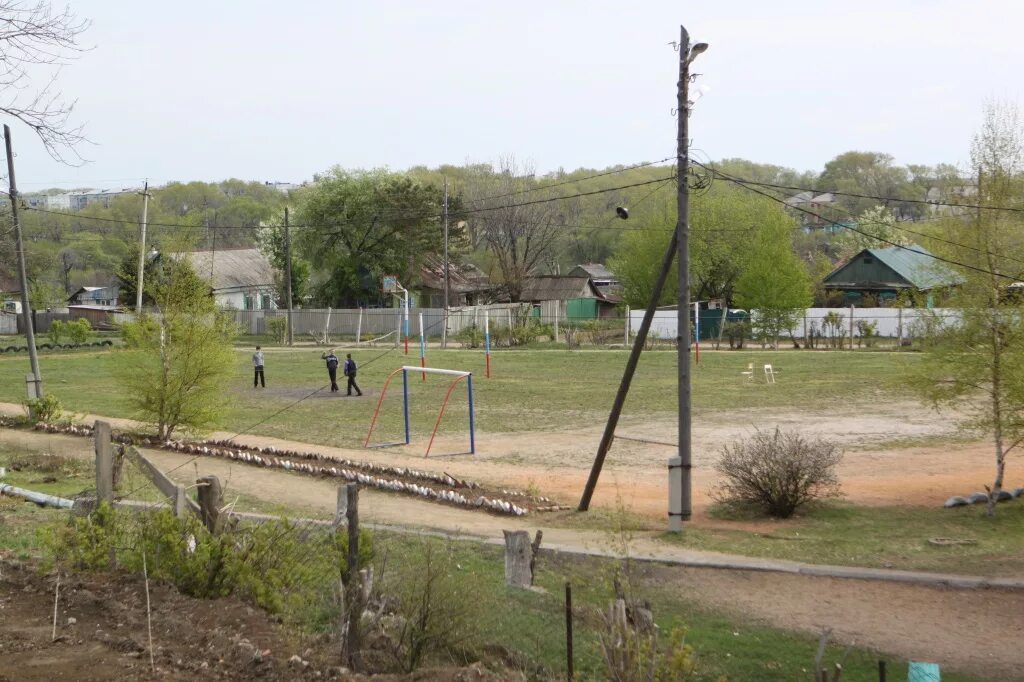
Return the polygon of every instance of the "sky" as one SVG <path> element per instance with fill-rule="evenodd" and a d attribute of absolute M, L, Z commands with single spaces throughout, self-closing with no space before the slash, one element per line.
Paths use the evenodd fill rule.
<path fill-rule="evenodd" d="M 961 1 L 867 0 L 683 1 L 519 0 L 515 2 L 299 0 L 182 0 L 144 3 L 118 0 L 67 0 L 73 12 L 93 21 L 82 42 L 91 49 L 59 72 L 59 84 L 91 142 L 79 149 L 89 162 L 76 169 L 53 161 L 26 126 L 11 124 L 21 192 L 53 186 L 106 188 L 172 181 L 238 179 L 300 182 L 335 165 L 359 168 L 492 162 L 511 154 L 540 173 L 650 161 L 675 155 L 677 56 L 671 45 L 685 23 L 693 41 L 711 45 L 693 64 L 699 84 L 707 87 L 691 118 L 691 134 L 698 159 L 742 158 L 814 171 L 845 150 L 867 150 L 891 153 L 898 163 L 967 163 L 971 137 L 980 123 L 986 100 L 1020 101 L 1024 54 L 1019 35 L 1024 3 L 992 0 Z"/>

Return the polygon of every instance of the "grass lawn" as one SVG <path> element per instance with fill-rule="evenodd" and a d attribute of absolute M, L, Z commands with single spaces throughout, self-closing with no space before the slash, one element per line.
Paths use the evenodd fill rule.
<path fill-rule="evenodd" d="M 772 524 L 775 529 L 762 531 L 692 528 L 679 535 L 665 534 L 664 539 L 693 548 L 761 557 L 797 560 L 805 562 L 994 576 L 1020 576 L 1024 558 L 1024 503 L 1024 499 L 999 504 L 994 518 L 986 517 L 983 505 L 950 509 L 911 507 L 870 507 L 839 503 L 820 505 L 799 518 L 783 521 L 762 521 L 761 526 Z M 949 544 L 935 544 L 929 540 L 954 541 Z"/>
<path fill-rule="evenodd" d="M 823 413 L 876 405 L 881 401 L 909 398 L 903 379 L 906 370 L 918 360 L 917 354 L 874 352 L 705 352 L 694 372 L 693 402 L 696 415 L 730 409 L 769 408 Z M 553 430 L 593 425 L 606 418 L 627 357 L 627 351 L 505 351 L 493 353 L 493 378 L 483 378 L 484 354 L 479 351 L 429 349 L 428 361 L 431 366 L 474 371 L 477 425 L 482 432 Z M 230 406 L 217 428 L 341 446 L 361 445 L 386 375 L 403 364 L 418 365 L 418 357 L 385 348 L 352 350 L 360 365 L 359 382 L 368 396 L 358 400 L 334 397 L 326 389 L 327 377 L 318 347 L 289 350 L 267 349 L 266 358 L 267 390 L 252 389 L 249 349 L 237 350 L 234 377 L 223 390 Z M 134 416 L 113 372 L 132 351 L 118 350 L 40 356 L 45 389 L 58 396 L 68 410 L 113 416 Z M 675 352 L 657 351 L 643 356 L 626 406 L 624 419 L 672 418 L 675 408 Z M 433 375 L 425 384 L 412 376 L 413 428 L 420 438 L 430 431 L 447 382 Z M 17 402 L 23 400 L 27 356 L 0 356 L 0 401 Z M 395 381 L 382 415 L 381 439 L 394 439 L 401 431 L 400 380 Z M 778 384 L 747 384 L 739 373 L 750 363 L 771 363 L 784 372 Z M 467 425 L 464 391 L 455 392 L 443 429 L 450 433 L 465 432 Z"/>

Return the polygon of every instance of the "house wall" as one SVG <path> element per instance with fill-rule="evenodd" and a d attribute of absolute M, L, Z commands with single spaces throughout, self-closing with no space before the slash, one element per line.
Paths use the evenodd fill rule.
<path fill-rule="evenodd" d="M 898 283 L 910 286 L 908 282 L 889 267 L 873 256 L 859 255 L 856 259 L 846 265 L 840 270 L 825 280 L 825 284 L 853 283 L 857 284 L 878 283 Z M 869 257 L 871 262 L 866 262 Z"/>

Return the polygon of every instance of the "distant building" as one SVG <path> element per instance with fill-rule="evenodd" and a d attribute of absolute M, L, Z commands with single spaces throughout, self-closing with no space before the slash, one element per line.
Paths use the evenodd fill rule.
<path fill-rule="evenodd" d="M 829 213 L 836 205 L 835 195 L 829 192 L 823 193 L 816 193 L 808 191 L 804 191 L 785 200 L 784 204 L 793 210 L 804 226 L 819 227 L 830 225 Z"/>
<path fill-rule="evenodd" d="M 99 189 L 69 191 L 51 194 L 35 193 L 21 195 L 25 203 L 32 208 L 50 210 L 77 211 L 93 204 L 101 204 L 108 209 L 113 199 L 119 196 L 141 193 L 141 188 Z"/>
<path fill-rule="evenodd" d="M 467 263 L 457 265 L 450 263 L 448 270 L 450 306 L 477 305 L 484 302 L 493 290 L 493 286 L 488 276 L 475 266 Z M 420 283 L 416 289 L 420 307 L 444 308 L 444 262 L 442 258 L 431 256 L 425 259 L 420 271 Z"/>
<path fill-rule="evenodd" d="M 182 254 L 177 257 L 186 257 L 199 275 L 212 280 L 212 292 L 216 302 L 220 307 L 244 310 L 257 310 L 276 309 L 275 270 L 265 255 L 256 248 L 242 249 L 221 249 L 214 251 L 198 251 Z"/>
<path fill-rule="evenodd" d="M 89 286 L 85 286 L 81 287 L 68 298 L 69 305 L 74 306 L 84 305 L 87 306 L 105 306 L 114 307 L 119 305 L 118 301 L 119 295 L 119 287 L 115 285 L 107 287 Z"/>
<path fill-rule="evenodd" d="M 588 276 L 598 291 L 606 296 L 621 296 L 623 288 L 616 276 L 602 264 L 594 263 L 588 263 L 578 265 L 567 274 L 570 276 Z"/>
<path fill-rule="evenodd" d="M 594 283 L 589 275 L 571 275 L 546 275 L 530 277 L 525 281 L 520 297 L 520 301 L 534 304 L 540 316 L 546 319 L 551 316 L 544 305 L 555 301 L 564 312 L 564 318 L 584 320 L 615 316 L 617 306 L 621 301 L 621 297 L 603 294 Z"/>
<path fill-rule="evenodd" d="M 928 293 L 939 292 L 963 283 L 963 278 L 942 262 L 936 259 L 924 248 L 916 245 L 902 247 L 864 249 L 823 279 L 824 289 L 843 292 L 846 305 L 855 304 L 870 297 L 875 299 L 879 305 L 896 299 L 901 292 Z"/>
<path fill-rule="evenodd" d="M 295 184 L 297 183 L 283 182 L 274 182 L 268 181 L 263 184 L 268 187 L 284 193 L 304 187 L 306 183 Z"/>

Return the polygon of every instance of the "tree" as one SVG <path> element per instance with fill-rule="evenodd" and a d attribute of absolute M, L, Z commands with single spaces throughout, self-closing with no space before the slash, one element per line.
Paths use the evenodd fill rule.
<path fill-rule="evenodd" d="M 894 165 L 892 156 L 884 153 L 851 151 L 839 155 L 827 163 L 819 179 L 818 186 L 823 191 L 833 190 L 865 195 L 924 199 L 923 193 L 915 193 L 906 168 Z M 842 195 L 838 195 L 835 203 L 845 211 L 847 216 L 860 214 L 878 204 L 877 199 L 867 199 Z M 916 215 L 921 209 L 920 205 L 896 202 L 890 202 L 890 207 L 899 210 L 901 214 Z M 839 220 L 844 216 L 836 216 Z"/>
<path fill-rule="evenodd" d="M 351 305 L 380 300 L 380 284 L 383 274 L 394 274 L 406 286 L 419 276 L 419 269 L 425 258 L 444 249 L 441 220 L 443 193 L 438 187 L 421 183 L 407 176 L 381 169 L 369 171 L 347 171 L 336 167 L 318 178 L 314 185 L 303 190 L 298 196 L 293 243 L 299 255 L 309 261 L 314 270 L 313 295 L 319 303 L 334 306 Z M 457 243 L 461 233 L 454 209 L 450 230 L 450 241 Z"/>
<path fill-rule="evenodd" d="M 69 123 L 75 103 L 62 101 L 59 92 L 54 91 L 59 68 L 75 58 L 83 50 L 77 42 L 89 25 L 89 21 L 80 19 L 66 9 L 55 13 L 47 0 L 0 0 L 0 86 L 4 90 L 0 100 L 0 111 L 20 121 L 33 130 L 53 159 L 76 166 L 85 161 L 75 148 L 84 140 L 82 128 Z M 33 87 L 32 81 L 47 66 L 53 71 L 42 87 Z"/>
<path fill-rule="evenodd" d="M 531 169 L 520 166 L 512 158 L 504 158 L 499 163 L 498 173 L 487 176 L 486 182 L 476 184 L 470 198 L 475 212 L 471 219 L 495 261 L 503 288 L 512 302 L 519 301 L 527 280 L 549 266 L 553 262 L 554 248 L 566 226 L 574 224 L 579 215 L 578 204 L 572 200 L 529 203 L 542 199 L 560 196 L 549 191 L 534 191 L 538 184 Z"/>
<path fill-rule="evenodd" d="M 1024 223 L 1018 213 L 999 211 L 978 211 L 973 220 L 951 219 L 945 224 L 944 252 L 954 260 L 972 267 L 960 269 L 965 282 L 953 294 L 952 304 L 961 312 L 959 322 L 946 325 L 925 357 L 915 383 L 921 394 L 937 407 L 951 407 L 968 414 L 962 426 L 991 437 L 995 455 L 995 476 L 989 491 L 988 515 L 992 516 L 1003 484 L 1007 454 L 1024 443 L 1024 309 L 1019 298 L 1008 295 L 1007 285 L 1020 277 L 1020 262 L 1024 262 Z M 1024 194 L 1024 130 L 1016 107 L 994 103 L 987 108 L 985 120 L 972 145 L 972 162 L 981 175 L 978 202 L 985 205 L 1018 206 Z"/>
<path fill-rule="evenodd" d="M 839 258 L 845 260 L 855 255 L 866 248 L 885 248 L 895 245 L 909 246 L 913 241 L 908 232 L 898 229 L 896 217 L 885 206 L 877 205 L 863 212 L 857 219 L 857 231 L 847 230 L 840 231 L 833 242 L 833 246 L 837 248 Z"/>
<path fill-rule="evenodd" d="M 753 323 L 759 330 L 763 340 L 771 339 L 777 345 L 780 334 L 791 330 L 802 312 L 812 303 L 811 283 L 807 271 L 802 262 L 792 249 L 792 230 L 783 223 L 777 223 L 768 226 L 757 234 L 748 262 L 736 284 L 736 304 L 757 313 Z"/>
<path fill-rule="evenodd" d="M 260 250 L 266 255 L 273 265 L 275 273 L 275 286 L 278 292 L 277 299 L 279 307 L 287 307 L 287 255 L 285 244 L 282 216 L 260 230 L 257 235 L 257 243 Z M 308 286 L 310 275 L 310 265 L 308 261 L 297 255 L 293 244 L 292 253 L 291 276 L 292 305 L 301 305 L 308 295 Z"/>
<path fill-rule="evenodd" d="M 707 191 L 694 194 L 691 199 L 690 241 L 692 297 L 697 300 L 720 299 L 732 304 L 737 280 L 756 253 L 757 235 L 765 230 L 785 240 L 785 244 L 791 245 L 795 223 L 778 202 L 756 195 L 725 181 L 714 182 Z M 610 265 L 624 286 L 624 299 L 633 307 L 646 307 L 664 253 L 676 224 L 676 199 L 674 193 L 666 192 L 630 216 L 631 229 L 627 230 Z M 678 299 L 674 276 L 670 276 L 659 304 L 670 304 Z"/>
<path fill-rule="evenodd" d="M 237 329 L 232 319 L 215 307 L 208 282 L 200 277 L 186 260 L 165 259 L 157 280 L 146 286 L 158 309 L 158 315 L 143 315 L 138 321 L 125 324 L 124 336 L 128 345 L 134 348 L 119 365 L 119 380 L 125 388 L 129 401 L 141 418 L 156 426 L 160 439 L 169 439 L 176 430 L 198 431 L 215 423 L 226 407 L 227 399 L 222 387 L 232 374 L 234 359 L 232 344 Z"/>

